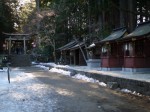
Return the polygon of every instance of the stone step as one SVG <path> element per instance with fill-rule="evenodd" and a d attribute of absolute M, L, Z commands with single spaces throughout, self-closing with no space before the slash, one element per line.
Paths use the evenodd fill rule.
<path fill-rule="evenodd" d="M 13 55 L 9 56 L 11 57 L 11 66 L 16 67 L 30 66 L 31 66 L 31 64 L 30 55 Z"/>

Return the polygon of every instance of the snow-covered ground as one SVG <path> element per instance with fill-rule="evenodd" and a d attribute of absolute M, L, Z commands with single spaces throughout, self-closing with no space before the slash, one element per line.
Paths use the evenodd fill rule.
<path fill-rule="evenodd" d="M 21 69 L 17 68 L 11 70 L 10 73 L 10 84 L 8 83 L 7 76 L 7 68 L 4 68 L 4 70 L 1 70 L 0 73 L 0 112 L 45 112 L 43 111 L 53 112 L 52 109 L 54 109 L 56 104 L 56 100 L 53 98 L 51 94 L 53 94 L 51 88 L 39 82 L 32 74 L 33 73 L 24 73 Z"/>
<path fill-rule="evenodd" d="M 50 110 L 47 112 L 52 112 L 53 109 L 56 108 L 57 99 L 54 99 L 52 94 L 54 94 L 52 88 L 48 87 L 48 85 L 45 85 L 37 80 L 32 73 L 28 73 L 22 72 L 24 71 L 19 68 L 15 68 L 11 69 L 10 74 L 10 84 L 8 83 L 7 72 L 7 68 L 4 68 L 4 70 L 0 70 L 0 112 L 44 112 L 44 110 L 46 106 L 46 110 Z M 36 65 L 36 66 L 44 69 L 50 72 L 55 72 L 60 73 L 69 77 L 74 78 L 78 80 L 83 80 L 88 82 L 100 84 L 98 85 L 105 87 L 108 85 L 103 82 L 99 82 L 99 81 L 92 78 L 86 76 L 82 74 L 74 74 L 72 77 L 71 72 L 56 68 L 58 66 L 52 63 L 48 63 L 48 65 L 53 65 L 53 69 L 52 67 L 49 71 L 49 67 L 46 67 L 44 66 L 45 64 Z M 139 95 L 140 97 L 140 94 L 135 92 L 136 91 L 131 91 L 125 88 L 120 91 L 124 92 Z M 68 65 L 64 66 L 61 65 L 61 67 L 69 68 L 69 66 Z"/>

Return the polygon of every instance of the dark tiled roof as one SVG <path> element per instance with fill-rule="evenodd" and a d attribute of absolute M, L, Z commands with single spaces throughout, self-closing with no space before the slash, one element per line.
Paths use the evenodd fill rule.
<path fill-rule="evenodd" d="M 126 27 L 122 28 L 121 28 L 113 30 L 113 32 L 107 37 L 100 42 L 105 42 L 110 41 L 117 40 L 123 37 L 124 35 L 127 31 L 125 28 Z"/>
<path fill-rule="evenodd" d="M 75 45 L 70 48 L 70 50 L 74 50 L 79 48 L 79 44 L 82 48 L 84 46 L 84 42 L 80 42 L 80 43 Z"/>
<path fill-rule="evenodd" d="M 72 41 L 63 46 L 57 49 L 58 50 L 67 50 L 77 44 L 76 43 L 75 41 Z"/>
<path fill-rule="evenodd" d="M 150 21 L 148 22 L 142 23 L 138 25 L 136 29 L 131 33 L 124 37 L 124 38 L 137 37 L 143 36 L 149 34 L 150 34 Z"/>

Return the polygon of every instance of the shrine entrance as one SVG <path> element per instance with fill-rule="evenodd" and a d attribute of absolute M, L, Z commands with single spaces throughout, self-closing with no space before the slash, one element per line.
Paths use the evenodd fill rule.
<path fill-rule="evenodd" d="M 12 66 L 19 66 L 17 67 L 24 66 L 30 66 L 31 64 L 30 55 L 30 51 L 32 48 L 32 44 L 31 44 L 32 42 L 30 36 L 30 34 L 15 34 L 3 33 L 5 37 L 4 48 L 5 54 L 8 55 L 8 56 L 10 60 L 9 60 Z"/>
<path fill-rule="evenodd" d="M 6 50 L 7 54 L 11 55 L 12 54 L 19 54 L 17 55 L 21 54 L 25 54 L 28 52 L 26 51 L 30 49 L 30 45 L 29 41 L 30 39 L 30 35 L 28 34 L 12 34 L 4 33 L 6 37 L 5 41 L 4 45 L 5 43 L 5 52 Z"/>
<path fill-rule="evenodd" d="M 21 41 L 12 41 L 11 52 L 11 54 L 24 54 L 23 47 L 23 42 Z"/>

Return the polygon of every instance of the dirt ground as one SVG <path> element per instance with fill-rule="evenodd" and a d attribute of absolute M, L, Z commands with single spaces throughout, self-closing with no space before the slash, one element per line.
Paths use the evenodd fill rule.
<path fill-rule="evenodd" d="M 76 79 L 70 78 L 72 77 L 65 76 L 61 74 L 49 72 L 50 71 L 42 70 L 41 68 L 31 67 L 25 67 L 27 68 L 23 68 L 23 71 L 27 73 L 32 73 L 39 82 L 39 84 L 43 84 L 46 85 L 46 86 L 49 91 L 45 94 L 50 94 L 51 92 L 51 96 L 46 98 L 48 99 L 46 100 L 55 100 L 55 106 L 51 106 L 53 111 L 54 112 L 150 112 L 150 101 L 148 97 L 143 97 L 135 96 L 130 94 L 126 94 L 116 90 L 112 90 L 108 88 L 99 86 L 98 84 L 95 84 Z M 50 112 L 45 108 L 43 112 Z M 42 98 L 38 101 L 42 100 Z"/>

